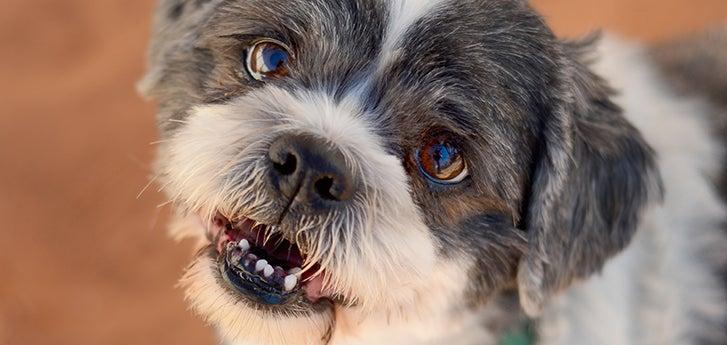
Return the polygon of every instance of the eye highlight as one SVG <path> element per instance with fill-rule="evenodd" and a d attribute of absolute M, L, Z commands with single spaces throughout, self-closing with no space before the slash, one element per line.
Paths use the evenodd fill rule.
<path fill-rule="evenodd" d="M 259 81 L 263 81 L 271 79 L 275 79 L 287 76 L 289 72 L 288 67 L 290 61 L 291 55 L 288 48 L 283 43 L 269 39 L 264 39 L 256 42 L 251 48 L 247 50 L 246 61 L 246 68 L 249 74 L 255 79 Z"/>
<path fill-rule="evenodd" d="M 462 152 L 458 145 L 446 134 L 439 134 L 429 138 L 421 148 L 417 152 L 417 162 L 422 173 L 429 179 L 434 182 L 442 184 L 455 184 L 463 181 L 469 174 Z"/>

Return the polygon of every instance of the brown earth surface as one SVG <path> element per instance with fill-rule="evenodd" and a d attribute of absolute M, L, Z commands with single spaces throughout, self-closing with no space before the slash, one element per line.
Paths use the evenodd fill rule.
<path fill-rule="evenodd" d="M 138 200 L 137 195 L 147 183 L 154 139 L 153 106 L 136 97 L 133 84 L 141 76 L 152 8 L 152 0 L 4 0 L 0 14 L 0 165 L 0 219 L 4 225 L 0 233 L 0 344 L 70 344 L 213 344 L 211 332 L 188 311 L 175 284 L 191 252 L 189 243 L 176 244 L 165 237 L 166 210 L 157 207 L 164 199 L 152 188 Z M 533 4 L 544 12 L 558 33 L 574 37 L 600 27 L 634 39 L 656 41 L 727 21 L 727 0 L 537 0 Z"/>

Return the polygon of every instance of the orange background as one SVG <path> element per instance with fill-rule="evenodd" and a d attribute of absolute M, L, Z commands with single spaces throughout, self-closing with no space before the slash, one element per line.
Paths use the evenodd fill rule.
<path fill-rule="evenodd" d="M 135 198 L 150 177 L 149 164 L 155 136 L 152 105 L 143 102 L 135 94 L 134 83 L 141 77 L 153 3 L 149 0 L 4 0 L 0 14 L 0 222 L 0 344 L 211 344 L 212 333 L 187 311 L 180 290 L 173 287 L 191 253 L 189 244 L 176 245 L 164 235 L 165 209 L 156 207 L 164 200 L 152 187 L 139 199 Z M 635 39 L 656 41 L 727 21 L 727 0 L 537 0 L 533 4 L 544 12 L 558 33 L 573 37 L 601 27 Z"/>

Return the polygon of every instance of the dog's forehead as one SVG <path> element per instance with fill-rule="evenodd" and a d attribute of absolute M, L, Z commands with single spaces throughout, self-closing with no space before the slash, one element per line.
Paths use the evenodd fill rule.
<path fill-rule="evenodd" d="M 243 1 L 224 1 L 216 8 L 202 34 L 213 37 L 273 38 L 289 44 L 295 51 L 296 63 L 287 87 L 323 90 L 337 98 L 357 92 L 363 107 L 372 110 L 372 114 L 387 117 L 397 114 L 396 120 L 418 124 L 423 128 L 440 125 L 479 135 L 483 133 L 485 123 L 522 124 L 524 112 L 535 96 L 533 90 L 540 90 L 553 79 L 554 63 L 549 58 L 551 36 L 537 15 L 519 1 L 506 0 L 247 0 Z M 414 116 L 426 112 L 429 116 Z"/>

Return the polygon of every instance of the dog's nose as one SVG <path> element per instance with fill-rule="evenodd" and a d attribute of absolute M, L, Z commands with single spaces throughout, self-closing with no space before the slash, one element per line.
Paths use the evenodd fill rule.
<path fill-rule="evenodd" d="M 351 172 L 347 167 L 343 153 L 331 144 L 315 137 L 303 135 L 287 135 L 279 138 L 273 142 L 269 149 L 269 158 L 272 164 L 271 173 L 273 186 L 288 198 L 296 198 L 296 202 L 306 203 L 310 206 L 314 206 L 332 202 L 343 202 L 349 200 L 355 192 L 355 182 Z"/>

